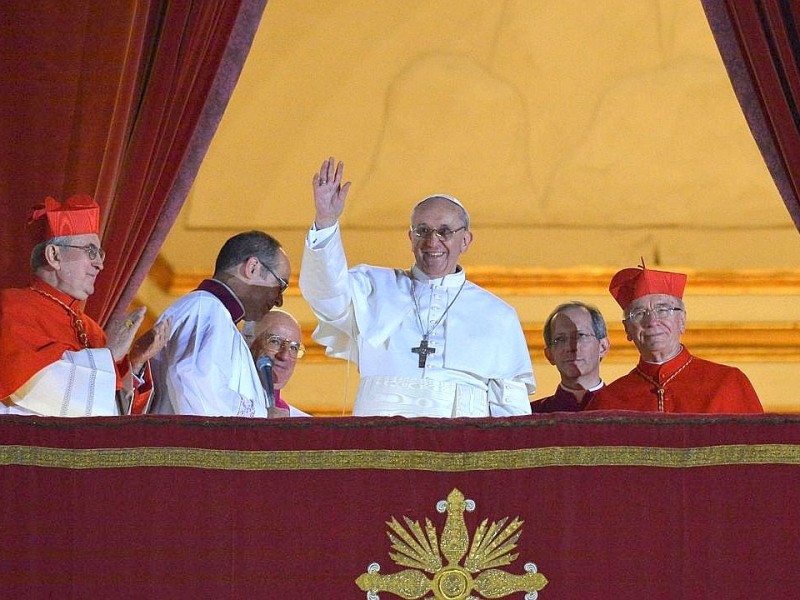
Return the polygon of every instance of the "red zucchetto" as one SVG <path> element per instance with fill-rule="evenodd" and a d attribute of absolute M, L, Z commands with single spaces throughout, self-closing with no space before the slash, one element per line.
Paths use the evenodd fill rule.
<path fill-rule="evenodd" d="M 609 290 L 622 309 L 626 310 L 632 301 L 643 296 L 651 294 L 665 294 L 682 299 L 688 276 L 684 274 L 654 270 L 641 266 L 636 268 L 626 268 L 615 274 L 610 283 Z"/>
<path fill-rule="evenodd" d="M 74 195 L 63 202 L 51 197 L 46 198 L 43 205 L 34 206 L 29 221 L 29 225 L 41 219 L 45 218 L 45 226 L 44 233 L 40 238 L 41 242 L 55 237 L 89 234 L 99 234 L 99 223 L 100 209 L 96 201 L 88 195 Z"/>

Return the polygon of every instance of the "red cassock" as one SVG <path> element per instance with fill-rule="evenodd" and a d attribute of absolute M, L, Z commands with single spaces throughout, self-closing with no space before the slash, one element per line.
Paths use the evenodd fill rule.
<path fill-rule="evenodd" d="M 83 312 L 83 303 L 35 278 L 29 288 L 0 290 L 0 384 L 0 399 L 6 398 L 17 390 L 39 371 L 60 359 L 66 351 L 80 351 L 84 349 L 71 315 L 56 299 L 71 309 L 81 321 L 87 337 L 87 347 L 92 348 L 102 348 L 106 346 L 106 336 L 99 324 Z M 146 404 L 152 389 L 149 372 L 141 389 L 134 391 L 134 413 L 138 411 L 136 407 Z M 117 373 L 116 390 L 122 389 L 122 378 L 129 375 L 130 367 L 129 362 L 126 358 L 115 365 Z"/>
<path fill-rule="evenodd" d="M 628 410 L 676 413 L 763 413 L 763 408 L 752 385 L 744 373 L 736 368 L 704 360 L 690 354 L 684 347 L 677 356 L 661 365 L 652 364 L 640 360 L 635 369 L 597 392 L 585 410 Z M 663 389 L 663 403 L 659 408 L 659 388 Z"/>

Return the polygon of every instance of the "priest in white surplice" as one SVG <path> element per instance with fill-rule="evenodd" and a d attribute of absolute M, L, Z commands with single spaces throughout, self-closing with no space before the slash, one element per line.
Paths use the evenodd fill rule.
<path fill-rule="evenodd" d="M 281 306 L 290 274 L 290 261 L 277 239 L 261 231 L 249 231 L 237 234 L 227 240 L 218 254 L 213 277 L 202 281 L 198 288 L 174 302 L 162 315 L 159 321 L 169 320 L 171 324 L 168 343 L 151 361 L 156 390 L 153 412 L 160 414 L 182 414 L 212 416 L 269 417 L 281 416 L 274 406 L 268 406 L 264 389 L 246 341 L 235 324 L 244 319 L 255 322 L 275 306 Z"/>
<path fill-rule="evenodd" d="M 409 271 L 361 265 L 348 270 L 338 223 L 351 182 L 342 183 L 344 165 L 330 157 L 313 177 L 316 218 L 307 236 L 300 276 L 300 290 L 320 321 L 313 338 L 327 348 L 327 355 L 351 360 L 359 366 L 360 380 L 353 411 L 356 416 L 459 417 L 505 416 L 530 414 L 529 395 L 535 391 L 533 372 L 525 338 L 514 308 L 469 281 L 457 261 L 473 241 L 467 212 L 458 200 L 446 195 L 429 196 L 413 207 L 409 237 L 416 262 Z"/>

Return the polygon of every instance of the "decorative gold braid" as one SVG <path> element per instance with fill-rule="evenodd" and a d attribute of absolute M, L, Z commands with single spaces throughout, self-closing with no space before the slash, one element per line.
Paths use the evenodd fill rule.
<path fill-rule="evenodd" d="M 122 468 L 194 468 L 223 471 L 317 471 L 375 469 L 385 471 L 410 470 L 427 472 L 458 473 L 495 470 L 519 470 L 560 467 L 647 467 L 680 469 L 729 465 L 800 465 L 800 444 L 731 444 L 683 448 L 643 446 L 559 446 L 466 452 L 407 451 L 347 449 L 260 451 L 229 450 L 180 447 L 68 448 L 21 445 L 0 445 L 0 466 L 17 465 L 72 470 Z"/>
<path fill-rule="evenodd" d="M 77 338 L 80 344 L 85 348 L 89 348 L 88 337 L 83 322 L 79 315 L 71 308 L 66 304 L 52 295 L 40 289 L 33 287 L 28 288 L 54 301 L 66 310 L 71 319 L 72 326 L 76 333 Z"/>
<path fill-rule="evenodd" d="M 638 365 L 636 366 L 635 371 L 638 375 L 656 387 L 656 394 L 658 398 L 658 412 L 664 412 L 664 399 L 665 387 L 692 362 L 694 357 L 690 356 L 686 363 L 684 364 L 662 383 L 661 385 L 655 380 L 642 371 Z"/>

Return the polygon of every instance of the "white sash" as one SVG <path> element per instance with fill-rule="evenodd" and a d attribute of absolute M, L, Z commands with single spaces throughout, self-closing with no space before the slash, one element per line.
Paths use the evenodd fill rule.
<path fill-rule="evenodd" d="M 490 413 L 487 392 L 476 387 L 459 383 L 444 382 L 427 379 L 415 379 L 399 377 L 367 376 L 361 378 L 353 411 L 353 416 L 390 416 L 451 418 L 456 417 L 489 417 Z"/>

